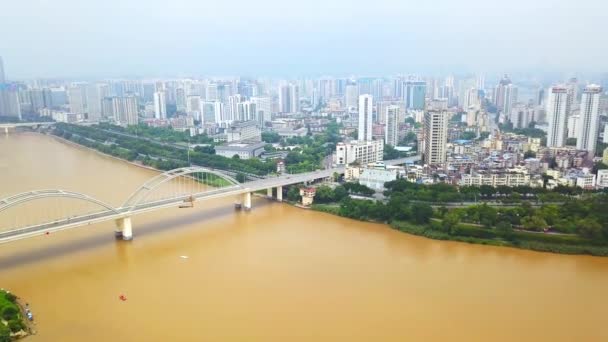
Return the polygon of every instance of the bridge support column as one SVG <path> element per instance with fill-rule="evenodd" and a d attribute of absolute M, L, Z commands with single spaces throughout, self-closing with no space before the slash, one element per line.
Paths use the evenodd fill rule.
<path fill-rule="evenodd" d="M 282 186 L 278 186 L 277 189 L 277 200 L 278 202 L 282 202 L 283 200 L 283 188 Z"/>
<path fill-rule="evenodd" d="M 8 127 L 4 127 L 5 136 L 6 135 L 10 134 L 9 133 L 9 131 Z"/>
<path fill-rule="evenodd" d="M 273 190 L 272 188 L 268 188 L 267 191 L 267 198 L 272 199 L 273 197 Z"/>
<path fill-rule="evenodd" d="M 127 241 L 132 240 L 133 236 L 132 229 L 131 217 L 126 217 L 124 218 L 118 219 L 114 222 L 116 222 L 116 227 L 115 236 L 118 238 L 122 238 L 122 239 Z"/>
<path fill-rule="evenodd" d="M 251 197 L 252 197 L 250 192 L 246 192 L 248 193 L 243 194 L 243 209 L 247 211 L 251 210 Z"/>

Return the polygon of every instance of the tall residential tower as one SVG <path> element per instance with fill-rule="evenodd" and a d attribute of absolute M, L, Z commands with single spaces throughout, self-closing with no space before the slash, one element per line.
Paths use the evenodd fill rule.
<path fill-rule="evenodd" d="M 358 141 L 372 141 L 372 131 L 373 109 L 373 100 L 372 96 L 368 94 L 364 94 L 359 96 L 359 105 L 358 128 Z"/>
<path fill-rule="evenodd" d="M 578 127 L 577 142 L 577 149 L 589 151 L 592 157 L 594 156 L 597 142 L 599 127 L 599 106 L 602 89 L 599 85 L 588 85 L 583 92 L 580 107 L 580 118 Z"/>
<path fill-rule="evenodd" d="M 547 147 L 561 147 L 565 146 L 567 135 L 567 120 L 570 113 L 570 108 L 572 101 L 572 93 L 569 88 L 562 86 L 555 86 L 550 89 L 547 104 L 547 115 L 549 123 L 547 139 Z"/>

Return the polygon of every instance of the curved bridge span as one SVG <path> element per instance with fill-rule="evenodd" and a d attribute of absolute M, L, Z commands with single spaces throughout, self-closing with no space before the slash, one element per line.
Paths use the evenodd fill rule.
<path fill-rule="evenodd" d="M 233 196 L 237 197 L 237 206 L 246 210 L 251 209 L 251 196 L 253 192 L 266 190 L 269 198 L 273 196 L 273 189 L 276 189 L 276 200 L 282 201 L 283 186 L 312 182 L 332 177 L 335 173 L 344 174 L 344 167 L 339 167 L 307 173 L 281 176 L 240 183 L 233 178 L 217 171 L 201 167 L 184 167 L 159 174 L 145 183 L 130 195 L 120 207 L 116 207 L 88 195 L 76 192 L 55 189 L 31 191 L 0 199 L 0 243 L 5 243 L 57 231 L 90 225 L 96 223 L 114 220 L 116 224 L 116 236 L 129 241 L 133 236 L 131 222 L 132 216 L 166 208 L 192 206 L 194 202 Z M 30 216 L 26 213 L 15 213 L 11 211 L 27 204 L 44 200 L 51 200 L 55 202 L 66 200 L 87 205 L 90 209 L 42 218 L 36 222 L 19 222 L 19 219 Z M 420 157 L 411 157 L 385 162 L 389 165 L 393 165 L 416 161 Z"/>

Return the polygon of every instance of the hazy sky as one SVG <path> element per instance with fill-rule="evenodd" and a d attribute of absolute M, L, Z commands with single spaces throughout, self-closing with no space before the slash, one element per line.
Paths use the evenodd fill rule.
<path fill-rule="evenodd" d="M 0 0 L 0 54 L 4 59 L 8 78 L 51 77 L 201 75 L 295 76 L 329 74 L 364 74 L 375 75 L 415 72 L 484 71 L 523 70 L 608 71 L 608 1 L 604 0 L 394 0 L 299 0 Z"/>

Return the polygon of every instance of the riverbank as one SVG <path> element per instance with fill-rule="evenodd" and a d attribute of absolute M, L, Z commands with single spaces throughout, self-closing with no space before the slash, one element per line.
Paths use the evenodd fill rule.
<path fill-rule="evenodd" d="M 0 342 L 14 341 L 32 334 L 33 330 L 29 323 L 29 321 L 25 318 L 26 312 L 25 308 L 19 302 L 17 297 L 8 291 L 0 288 Z"/>
<path fill-rule="evenodd" d="M 49 134 L 47 135 L 61 142 L 77 148 L 81 148 L 85 150 L 90 151 L 99 155 L 123 162 L 145 169 L 161 173 L 166 172 L 153 167 L 145 165 L 141 163 L 127 160 L 119 157 L 104 153 L 96 149 L 83 145 L 77 143 L 56 135 Z M 231 184 L 226 181 L 220 178 L 212 180 L 205 180 L 203 183 L 210 186 L 215 187 L 229 186 Z"/>
<path fill-rule="evenodd" d="M 60 142 L 65 143 L 73 147 L 80 148 L 84 150 L 90 151 L 99 155 L 124 162 L 128 163 L 128 164 L 149 170 L 161 173 L 164 171 L 143 164 L 131 161 L 121 158 L 108 154 L 102 152 L 96 149 L 83 145 L 77 143 L 56 135 L 52 134 L 45 134 L 45 135 L 55 139 Z"/>
<path fill-rule="evenodd" d="M 358 220 L 363 221 L 387 224 L 391 228 L 410 234 L 437 240 L 454 241 L 475 244 L 517 248 L 550 253 L 577 255 L 608 256 L 608 246 L 596 245 L 592 244 L 587 240 L 577 236 L 568 236 L 511 230 L 502 232 L 495 229 L 481 228 L 470 224 L 460 223 L 452 233 L 447 232 L 442 227 L 442 220 L 437 220 L 424 224 L 395 220 L 388 222 L 379 222 L 375 220 Z M 310 209 L 342 217 L 339 205 L 315 204 Z"/>

